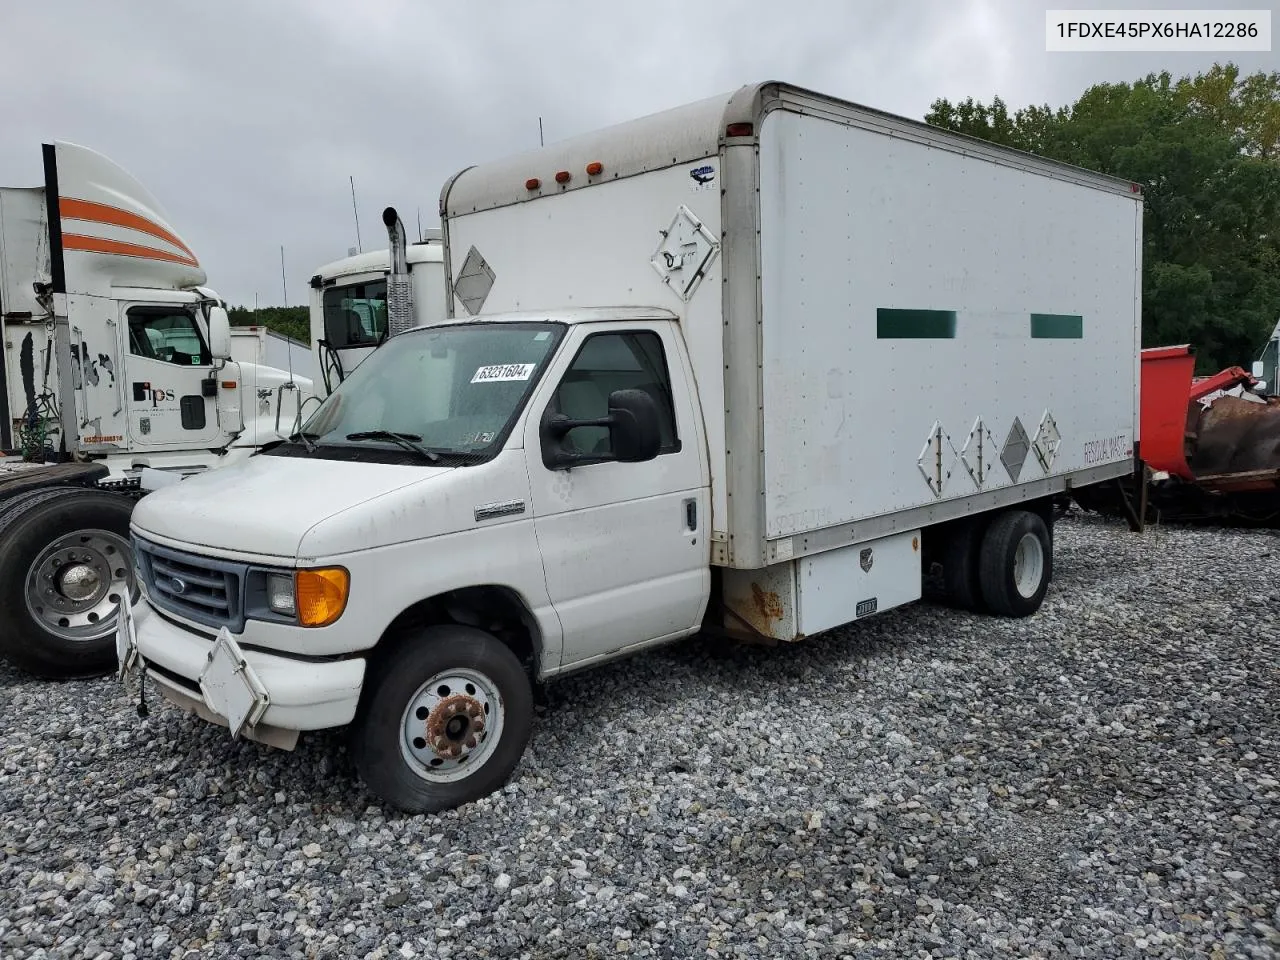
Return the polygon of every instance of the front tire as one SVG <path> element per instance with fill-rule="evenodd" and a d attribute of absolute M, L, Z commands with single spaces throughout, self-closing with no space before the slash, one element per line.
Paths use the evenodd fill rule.
<path fill-rule="evenodd" d="M 990 612 L 1001 616 L 1024 617 L 1031 615 L 1041 606 L 1052 576 L 1052 540 L 1044 520 L 1036 514 L 1023 510 L 1011 510 L 995 517 L 983 537 L 979 567 L 982 596 Z"/>
<path fill-rule="evenodd" d="M 440 625 L 406 634 L 375 658 L 366 679 L 361 708 L 353 729 L 352 753 L 357 769 L 371 791 L 393 807 L 408 813 L 431 813 L 453 808 L 495 792 L 507 782 L 524 752 L 532 727 L 533 701 L 529 677 L 511 649 L 488 633 L 460 625 Z"/>
<path fill-rule="evenodd" d="M 0 654 L 27 672 L 44 679 L 75 679 L 107 675 L 117 666 L 114 633 L 121 595 L 128 590 L 132 600 L 137 594 L 129 536 L 132 501 L 114 494 L 85 488 L 58 488 L 25 495 L 5 505 L 0 515 Z"/>

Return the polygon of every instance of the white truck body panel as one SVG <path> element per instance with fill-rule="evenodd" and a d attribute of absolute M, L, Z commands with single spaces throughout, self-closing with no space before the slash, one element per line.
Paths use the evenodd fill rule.
<path fill-rule="evenodd" d="M 716 563 L 744 570 L 1128 473 L 1138 432 L 1141 200 L 1129 184 L 783 85 L 763 84 L 460 173 L 444 187 L 441 198 L 452 314 L 606 304 L 668 308 L 679 312 L 707 419 Z M 653 262 L 673 225 L 702 278 L 686 302 Z M 477 308 L 468 257 L 474 247 L 493 278 Z M 1006 447 L 1023 448 L 1016 469 L 1006 470 L 999 456 Z M 733 122 L 751 122 L 755 137 L 725 137 Z M 705 237 L 678 221 L 683 208 L 705 227 Z M 603 163 L 602 174 L 585 175 L 592 161 Z M 558 169 L 570 173 L 568 184 L 554 183 Z"/>
<path fill-rule="evenodd" d="M 1132 359 L 1141 315 L 1134 285 L 1140 218 L 1132 197 L 798 112 L 777 109 L 764 118 L 760 143 L 765 532 L 770 541 L 1017 486 L 1018 482 L 1080 475 L 1107 460 L 1129 465 L 1137 427 Z M 1007 472 L 998 455 L 1016 424 L 1033 443 L 1017 470 Z M 937 481 L 937 442 L 929 443 L 936 423 L 941 427 L 942 483 Z M 1035 454 L 1036 441 L 1061 441 L 1043 460 Z M 978 430 L 985 442 L 987 462 L 978 474 Z M 1109 456 L 1092 453 L 1094 446 L 1109 441 Z M 927 447 L 925 470 L 917 462 Z"/>

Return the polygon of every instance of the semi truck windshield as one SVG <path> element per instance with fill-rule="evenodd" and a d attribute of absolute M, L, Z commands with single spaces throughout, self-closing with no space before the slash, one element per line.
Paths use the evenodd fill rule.
<path fill-rule="evenodd" d="M 410 438 L 415 445 L 435 454 L 472 457 L 494 451 L 506 436 L 563 335 L 565 325 L 554 323 L 479 323 L 408 331 L 375 350 L 322 404 L 302 429 L 321 457 L 325 448 L 383 447 L 403 458 L 406 446 L 387 434 Z"/>

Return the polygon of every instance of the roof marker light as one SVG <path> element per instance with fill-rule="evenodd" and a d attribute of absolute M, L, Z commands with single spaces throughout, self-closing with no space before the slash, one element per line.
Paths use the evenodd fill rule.
<path fill-rule="evenodd" d="M 729 123 L 726 128 L 726 136 L 731 137 L 748 137 L 753 135 L 753 124 L 748 122 Z"/>
<path fill-rule="evenodd" d="M 556 173 L 555 177 L 556 183 L 563 184 L 569 182 L 571 175 L 568 170 L 563 170 Z"/>
<path fill-rule="evenodd" d="M 527 190 L 532 191 L 538 189 L 540 185 L 540 180 L 537 178 L 530 178 L 525 181 L 525 186 Z"/>
<path fill-rule="evenodd" d="M 598 161 L 587 163 L 586 172 L 589 176 L 595 176 L 600 174 L 603 170 L 603 164 Z"/>

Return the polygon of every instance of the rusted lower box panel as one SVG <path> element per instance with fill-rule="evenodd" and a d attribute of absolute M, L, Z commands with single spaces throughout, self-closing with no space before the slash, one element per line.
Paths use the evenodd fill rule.
<path fill-rule="evenodd" d="M 759 570 L 724 570 L 724 601 L 728 611 L 725 628 L 756 634 L 772 640 L 790 641 L 814 634 L 921 598 L 920 531 L 914 530 L 781 563 Z"/>

